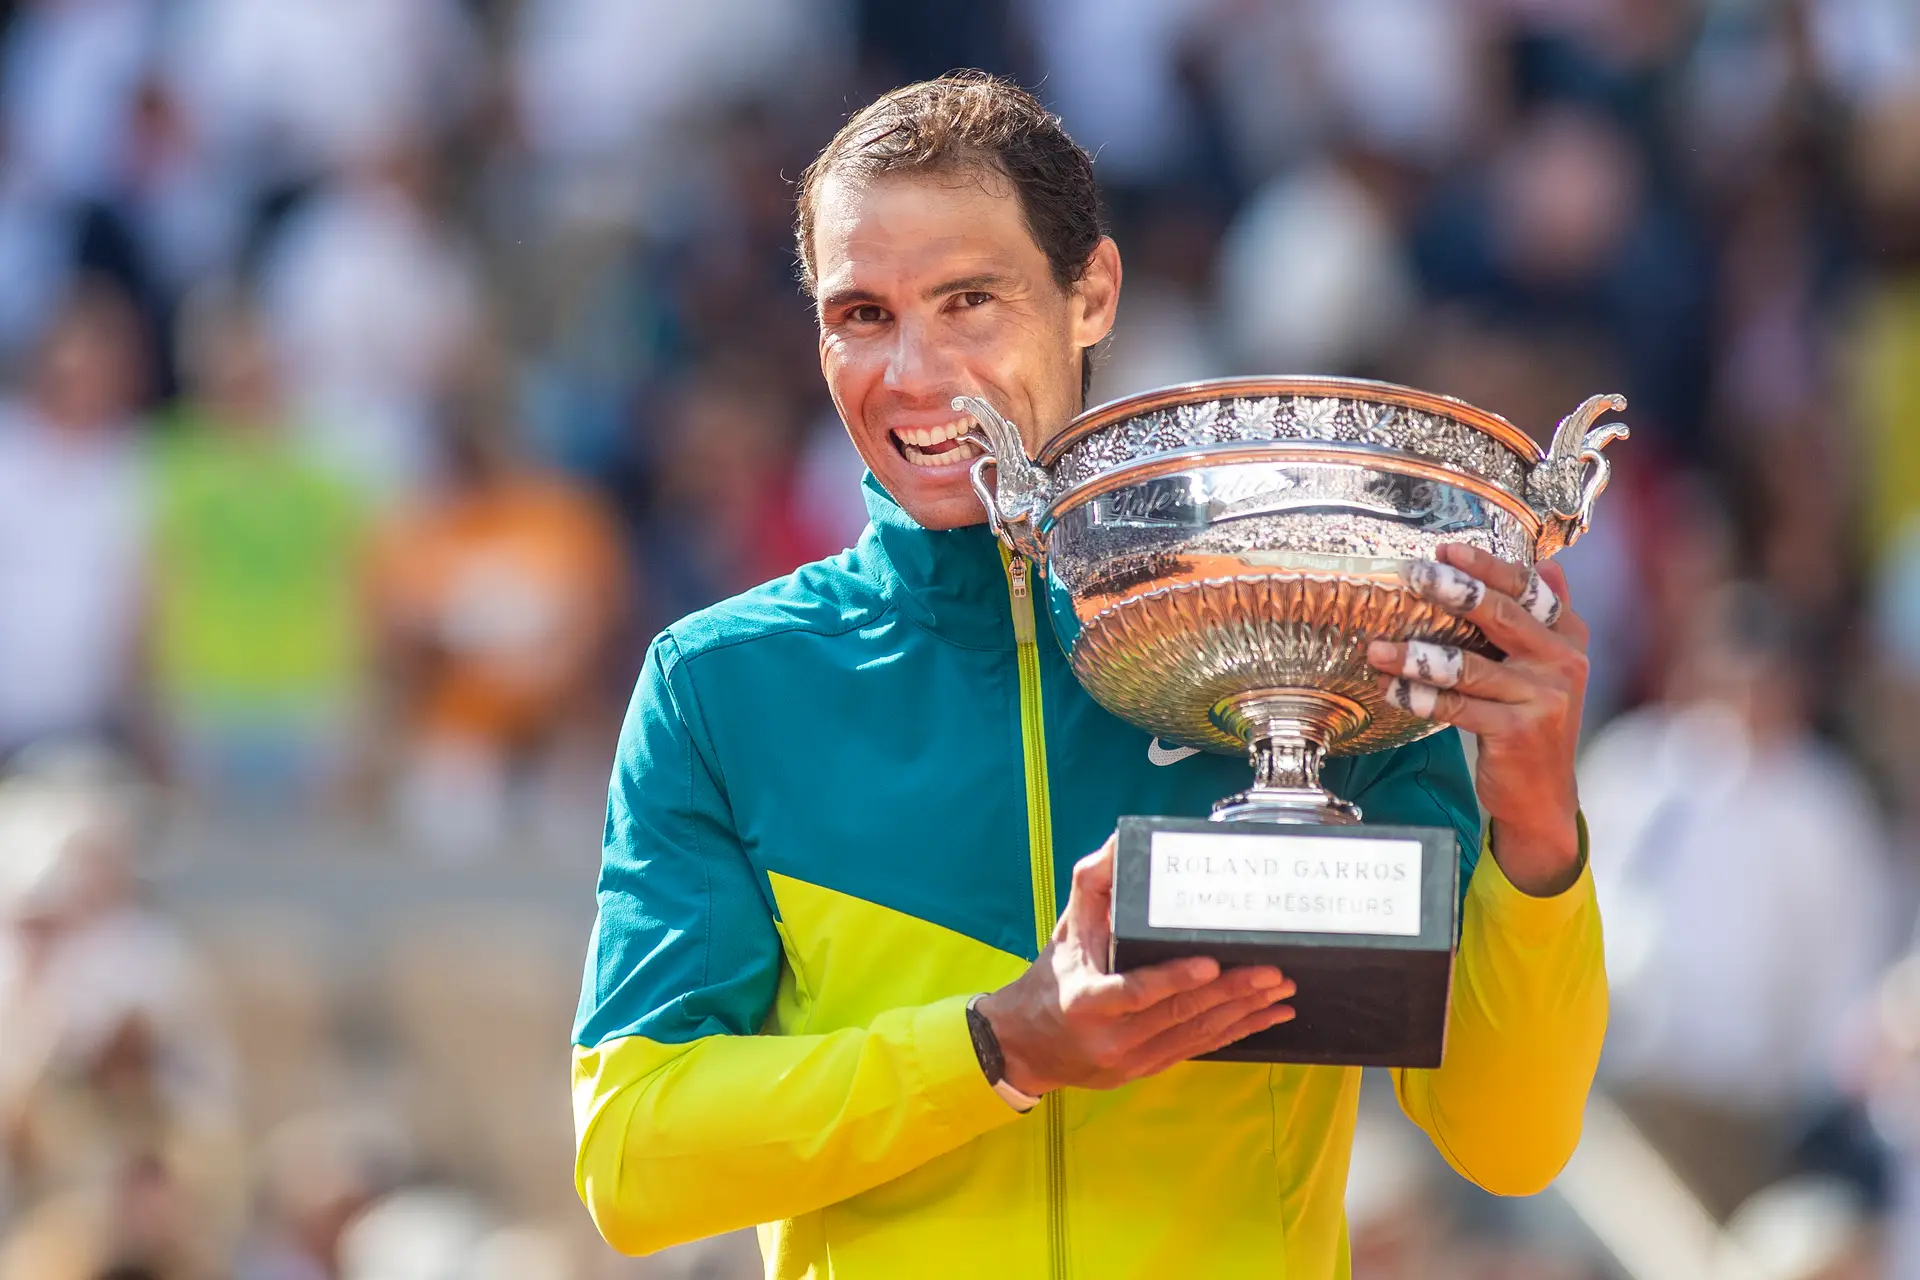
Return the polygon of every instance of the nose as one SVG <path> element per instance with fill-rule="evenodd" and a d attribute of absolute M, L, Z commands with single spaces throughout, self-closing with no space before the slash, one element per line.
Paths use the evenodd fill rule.
<path fill-rule="evenodd" d="M 903 397 L 935 399 L 943 404 L 950 398 L 957 383 L 958 366 L 952 354 L 925 324 L 916 320 L 904 319 L 895 325 L 894 338 L 885 373 L 885 383 L 888 390 Z"/>

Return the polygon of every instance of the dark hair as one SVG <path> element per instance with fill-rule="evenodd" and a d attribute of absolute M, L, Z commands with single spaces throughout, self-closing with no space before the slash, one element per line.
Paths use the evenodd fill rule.
<path fill-rule="evenodd" d="M 852 116 L 801 175 L 797 197 L 796 234 L 800 279 L 810 296 L 817 288 L 812 239 L 819 186 L 830 173 L 848 173 L 865 178 L 902 173 L 947 173 L 982 167 L 997 172 L 1010 181 L 1030 234 L 1047 259 L 1054 280 L 1064 290 L 1085 276 L 1092 253 L 1107 232 L 1089 154 L 1068 136 L 1059 117 L 1048 111 L 1033 94 L 1009 81 L 979 70 L 964 70 L 892 90 Z M 1086 395 L 1092 368 L 1082 353 L 1082 393 Z"/>

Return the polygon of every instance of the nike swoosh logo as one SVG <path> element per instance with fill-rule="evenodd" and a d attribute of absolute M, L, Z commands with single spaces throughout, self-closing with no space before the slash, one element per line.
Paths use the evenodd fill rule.
<path fill-rule="evenodd" d="M 1199 749 L 1181 746 L 1171 747 L 1163 746 L 1156 736 L 1150 742 L 1147 754 L 1151 763 L 1157 766 L 1169 766 L 1200 753 Z"/>

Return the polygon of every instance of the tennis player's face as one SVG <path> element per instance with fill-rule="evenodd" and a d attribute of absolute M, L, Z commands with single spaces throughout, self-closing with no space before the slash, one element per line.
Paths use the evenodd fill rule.
<path fill-rule="evenodd" d="M 1120 284 L 1120 260 L 1111 240 L 1102 240 L 1083 280 L 1063 290 L 1029 231 L 1010 183 L 996 172 L 968 172 L 858 180 L 830 176 L 819 188 L 814 234 L 821 363 L 830 392 L 858 451 L 885 489 L 922 527 L 944 529 L 979 523 L 985 518 L 967 474 L 979 447 L 960 438 L 972 422 L 949 407 L 957 394 L 980 395 L 1020 427 L 1031 455 L 1081 408 L 1081 349 L 1098 343 L 1111 328 Z"/>

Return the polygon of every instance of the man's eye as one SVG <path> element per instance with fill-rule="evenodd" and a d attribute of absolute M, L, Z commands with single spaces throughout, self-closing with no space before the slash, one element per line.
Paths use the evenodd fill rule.
<path fill-rule="evenodd" d="M 847 313 L 848 319 L 856 323 L 877 323 L 885 319 L 885 311 L 880 307 L 873 304 L 863 304 L 853 308 Z"/>
<path fill-rule="evenodd" d="M 992 295 L 987 291 L 965 291 L 959 296 L 963 305 L 970 308 L 981 306 L 992 300 Z"/>

